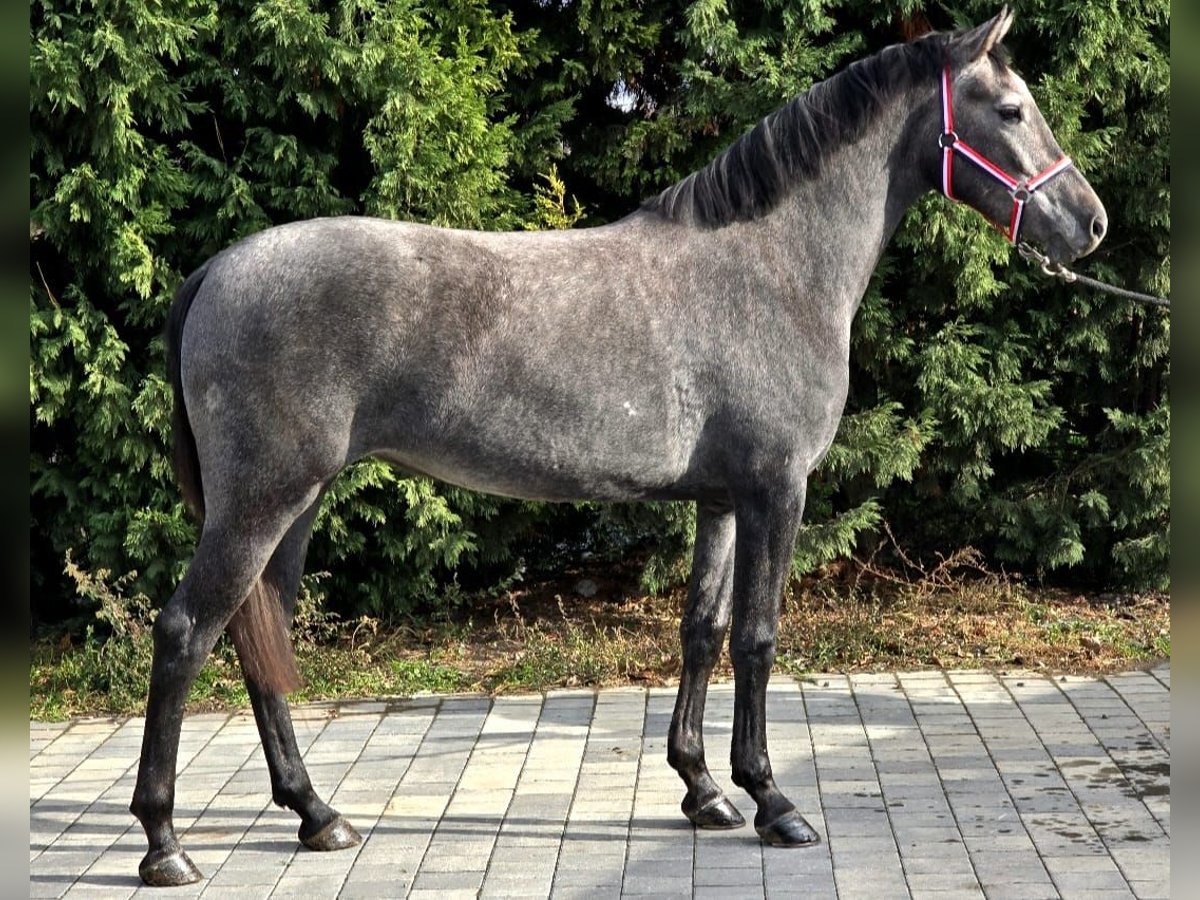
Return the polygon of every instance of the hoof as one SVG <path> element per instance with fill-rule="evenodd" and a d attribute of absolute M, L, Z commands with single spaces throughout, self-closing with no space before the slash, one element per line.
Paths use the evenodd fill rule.
<path fill-rule="evenodd" d="M 682 809 L 687 817 L 696 827 L 713 830 L 726 830 L 740 827 L 745 824 L 744 818 L 723 793 L 717 795 L 698 808 L 694 807 L 690 794 L 683 800 Z"/>
<path fill-rule="evenodd" d="M 184 852 L 179 847 L 148 852 L 139 867 L 139 874 L 143 882 L 148 886 L 161 887 L 179 886 L 194 883 L 201 880 L 203 876 Z"/>
<path fill-rule="evenodd" d="M 298 836 L 302 843 L 308 848 L 315 851 L 331 851 L 343 849 L 358 845 L 362 839 L 358 832 L 342 816 L 338 815 L 330 822 L 314 833 L 307 835 L 302 825 Z"/>
<path fill-rule="evenodd" d="M 771 846 L 788 847 L 800 847 L 819 843 L 821 837 L 797 811 L 791 810 L 767 825 L 756 825 L 756 830 L 763 842 Z"/>

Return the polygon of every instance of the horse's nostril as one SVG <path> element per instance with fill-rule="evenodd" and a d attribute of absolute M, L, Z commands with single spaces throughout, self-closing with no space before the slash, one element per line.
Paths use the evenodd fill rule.
<path fill-rule="evenodd" d="M 1091 224 L 1091 232 L 1095 239 L 1102 240 L 1106 233 L 1107 227 L 1106 217 L 1099 215 L 1093 218 Z"/>

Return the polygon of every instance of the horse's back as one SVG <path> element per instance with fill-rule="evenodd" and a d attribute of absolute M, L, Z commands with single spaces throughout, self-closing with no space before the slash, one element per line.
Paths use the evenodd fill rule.
<path fill-rule="evenodd" d="M 293 459 L 311 457 L 314 469 L 371 454 L 465 486 L 511 495 L 548 498 L 645 496 L 664 493 L 685 475 L 700 426 L 694 385 L 679 363 L 678 346 L 634 278 L 622 285 L 615 265 L 622 248 L 620 233 L 502 234 L 458 231 L 382 220 L 347 218 L 296 223 L 255 234 L 215 258 L 185 326 L 183 376 L 189 414 L 212 421 L 194 423 L 198 441 L 224 445 L 223 457 L 259 449 L 266 434 L 274 450 Z"/>

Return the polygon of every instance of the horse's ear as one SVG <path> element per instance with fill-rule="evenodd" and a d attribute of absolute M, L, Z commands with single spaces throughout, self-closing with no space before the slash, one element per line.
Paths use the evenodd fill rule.
<path fill-rule="evenodd" d="M 1012 24 L 1014 13 L 1006 4 L 994 18 L 965 32 L 954 39 L 949 47 L 955 62 L 965 65 L 981 58 L 1001 42 Z"/>

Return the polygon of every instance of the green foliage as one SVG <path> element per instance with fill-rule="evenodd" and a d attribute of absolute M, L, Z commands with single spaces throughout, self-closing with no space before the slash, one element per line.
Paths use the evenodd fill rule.
<path fill-rule="evenodd" d="M 490 4 L 480 0 L 299 0 L 81 4 L 41 0 L 31 8 L 30 113 L 31 567 L 39 618 L 62 616 L 74 595 L 103 610 L 104 600 L 61 568 L 69 551 L 81 573 L 129 572 L 128 594 L 165 600 L 191 554 L 196 531 L 185 515 L 168 463 L 170 401 L 158 332 L 181 276 L 233 240 L 271 224 L 313 216 L 364 213 L 480 228 L 559 228 L 610 221 L 703 163 L 757 118 L 850 61 L 922 28 L 971 24 L 995 13 L 995 3 L 964 0 L 928 10 L 912 2 L 591 0 Z M 973 543 L 995 563 L 1095 584 L 1164 585 L 1169 557 L 1169 317 L 1044 281 L 972 212 L 930 195 L 911 212 L 870 283 L 853 334 L 851 394 L 838 439 L 813 479 L 795 566 L 802 572 L 852 551 L 886 519 L 908 553 L 929 555 Z M 681 578 L 694 525 L 691 509 L 668 504 L 604 510 L 515 503 L 399 476 L 377 462 L 345 472 L 325 498 L 308 569 L 329 572 L 320 590 L 340 608 L 391 614 L 462 588 L 513 579 L 566 545 L 646 555 L 645 586 L 659 590 Z M 1118 284 L 1170 293 L 1169 5 L 1163 0 L 1112 3 L 1037 0 L 1022 5 L 1008 42 L 1053 130 L 1107 204 L 1112 231 L 1088 271 Z"/>
<path fill-rule="evenodd" d="M 522 531 L 524 505 L 436 483 L 426 478 L 404 478 L 382 462 L 367 461 L 348 468 L 331 486 L 318 516 L 310 560 L 337 573 L 323 591 L 338 598 L 340 606 L 379 616 L 406 611 L 418 603 L 434 601 L 454 578 L 457 567 L 483 563 L 509 562 L 508 546 Z M 502 533 L 487 531 L 488 520 L 505 513 L 510 528 Z M 482 531 L 488 538 L 482 546 L 478 536 Z"/>
<path fill-rule="evenodd" d="M 532 141 L 519 140 L 502 90 L 508 73 L 523 65 L 523 36 L 481 0 L 455 0 L 431 8 L 411 2 L 274 2 L 258 4 L 191 0 L 162 4 L 34 4 L 31 64 L 31 466 L 35 593 L 59 599 L 78 592 L 59 575 L 64 555 L 72 549 L 84 570 L 139 571 L 133 589 L 153 598 L 168 596 L 194 546 L 195 530 L 186 517 L 168 465 L 170 398 L 162 367 L 159 329 L 181 276 L 236 238 L 281 221 L 346 213 L 389 215 L 464 227 L 548 226 L 555 177 L 546 196 L 518 191 L 506 166 L 515 147 L 531 153 Z M 377 463 L 346 472 L 325 501 L 312 567 L 333 569 L 328 592 L 369 610 L 401 608 L 433 591 L 462 562 L 503 557 L 508 536 L 481 550 L 471 529 L 507 508 L 519 523 L 525 514 L 516 505 L 399 478 Z M 35 612 L 51 617 L 64 608 L 60 599 Z M 581 216 L 560 206 L 564 225 Z"/>
<path fill-rule="evenodd" d="M 407 695 L 421 691 L 430 691 L 442 693 L 465 689 L 468 685 L 467 679 L 459 670 L 446 665 L 421 659 L 396 659 L 391 662 L 392 669 L 400 685 L 399 693 Z"/>
<path fill-rule="evenodd" d="M 545 184 L 535 185 L 535 221 L 524 223 L 527 230 L 564 230 L 573 227 L 587 217 L 577 198 L 572 198 L 570 210 L 567 209 L 566 186 L 558 174 L 557 165 L 551 164 L 549 171 L 543 176 Z"/>
<path fill-rule="evenodd" d="M 31 713 L 39 717 L 58 718 L 60 705 L 69 707 L 74 697 L 106 696 L 115 708 L 133 708 L 143 702 L 149 675 L 153 643 L 151 631 L 154 616 L 149 600 L 143 595 L 126 596 L 133 576 L 113 579 L 108 571 L 100 569 L 93 573 L 82 570 L 67 557 L 66 573 L 72 580 L 79 595 L 96 606 L 95 620 L 87 626 L 77 649 L 66 645 L 42 660 L 34 659 L 30 677 L 32 693 L 43 700 L 31 708 Z"/>

